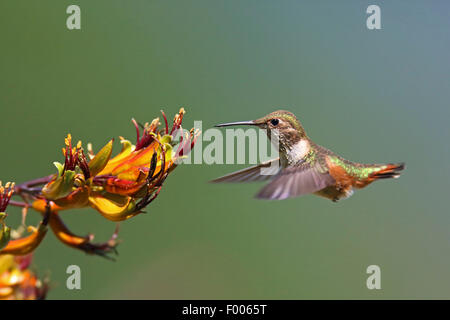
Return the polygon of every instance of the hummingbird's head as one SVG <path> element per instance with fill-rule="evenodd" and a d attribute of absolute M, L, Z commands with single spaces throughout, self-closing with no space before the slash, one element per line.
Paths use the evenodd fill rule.
<path fill-rule="evenodd" d="M 272 134 L 277 137 L 281 146 L 289 147 L 290 145 L 294 145 L 300 140 L 307 137 L 305 132 L 299 121 L 293 113 L 283 110 L 278 110 L 256 120 L 236 122 L 227 123 L 216 125 L 216 127 L 220 127 L 240 125 L 249 125 L 258 126 L 259 128 L 267 130 L 268 137 L 271 138 Z"/>

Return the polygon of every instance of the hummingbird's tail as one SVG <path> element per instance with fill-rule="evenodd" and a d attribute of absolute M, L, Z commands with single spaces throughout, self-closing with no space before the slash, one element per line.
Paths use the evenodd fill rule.
<path fill-rule="evenodd" d="M 399 163 L 397 164 L 387 164 L 380 166 L 382 169 L 373 173 L 369 175 L 369 179 L 373 180 L 382 179 L 393 178 L 397 178 L 400 176 L 401 172 L 405 167 L 405 163 Z"/>
<path fill-rule="evenodd" d="M 395 164 L 371 165 L 366 165 L 366 169 L 368 167 L 377 170 L 370 174 L 365 179 L 359 179 L 355 181 L 354 186 L 358 188 L 363 188 L 370 184 L 376 180 L 381 179 L 397 178 L 400 176 L 401 172 L 405 167 L 405 163 L 399 163 Z"/>

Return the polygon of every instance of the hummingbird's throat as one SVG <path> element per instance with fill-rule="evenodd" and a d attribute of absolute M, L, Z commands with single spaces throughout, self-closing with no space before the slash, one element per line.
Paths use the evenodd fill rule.
<path fill-rule="evenodd" d="M 287 160 L 289 164 L 295 163 L 303 159 L 310 151 L 310 144 L 308 140 L 306 139 L 301 139 L 296 143 L 290 146 L 286 145 L 286 150 L 284 151 L 286 160 Z M 284 152 L 282 151 L 280 150 L 280 152 Z"/>

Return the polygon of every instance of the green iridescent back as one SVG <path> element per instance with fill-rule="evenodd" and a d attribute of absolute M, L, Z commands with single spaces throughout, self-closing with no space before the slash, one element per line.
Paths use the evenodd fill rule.
<path fill-rule="evenodd" d="M 363 164 L 350 161 L 343 158 L 337 155 L 331 151 L 323 147 L 311 142 L 311 156 L 308 153 L 306 161 L 319 161 L 321 167 L 327 167 L 326 160 L 327 157 L 335 164 L 339 166 L 345 170 L 347 174 L 361 180 L 367 179 L 369 175 L 373 173 L 381 170 L 386 168 L 386 165 L 372 164 Z"/>

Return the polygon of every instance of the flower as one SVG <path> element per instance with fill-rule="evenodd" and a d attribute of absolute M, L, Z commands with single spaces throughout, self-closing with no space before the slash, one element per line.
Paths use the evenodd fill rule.
<path fill-rule="evenodd" d="M 6 209 L 9 203 L 14 190 L 15 184 L 8 182 L 4 187 L 0 180 L 0 250 L 4 248 L 8 243 L 10 239 L 10 227 L 6 226 L 5 219 L 7 215 L 6 213 Z"/>
<path fill-rule="evenodd" d="M 178 161 L 189 153 L 200 133 L 192 129 L 188 132 L 184 132 L 181 125 L 185 112 L 183 107 L 174 118 L 172 128 L 169 133 L 168 121 L 163 111 L 165 129 L 158 129 L 160 125 L 158 117 L 151 122 L 141 125 L 133 119 L 137 135 L 136 143 L 134 144 L 120 136 L 122 150 L 112 158 L 113 138 L 95 154 L 92 150 L 92 146 L 87 144 L 87 155 L 80 140 L 73 146 L 71 134 L 67 135 L 63 149 L 64 163 L 54 162 L 58 173 L 22 184 L 15 189 L 25 200 L 32 199 L 31 207 L 43 215 L 43 220 L 37 228 L 30 228 L 32 234 L 28 237 L 16 240 L 0 251 L 0 253 L 25 254 L 33 250 L 40 242 L 45 235 L 47 224 L 58 239 L 68 246 L 82 250 L 87 253 L 110 257 L 109 254 L 116 253 L 117 239 L 117 228 L 110 240 L 104 243 L 96 244 L 92 242 L 93 235 L 82 237 L 73 234 L 62 221 L 59 212 L 70 209 L 91 207 L 108 220 L 118 222 L 129 219 L 141 213 L 158 196 L 167 177 L 177 165 Z M 178 143 L 173 139 L 180 130 L 182 134 Z M 28 208 L 28 204 L 23 204 L 24 208 Z"/>
<path fill-rule="evenodd" d="M 32 259 L 31 255 L 24 256 L 2 255 L 0 257 L 0 300 L 37 300 L 44 299 L 48 290 L 47 281 L 40 281 L 37 277 L 29 268 Z"/>
<path fill-rule="evenodd" d="M 39 223 L 38 227 L 28 226 L 27 230 L 31 233 L 30 235 L 19 239 L 10 240 L 10 236 L 11 232 L 10 228 L 5 226 L 4 220 L 7 216 L 6 213 L 2 212 L 3 216 L 0 216 L 0 220 L 3 225 L 3 231 L 0 235 L 0 242 L 4 244 L 0 248 L 0 257 L 5 254 L 20 255 L 26 255 L 33 251 L 41 242 L 47 233 L 47 227 L 49 216 L 49 210 L 47 205 L 43 220 Z M 14 184 L 7 183 L 4 188 L 0 186 L 1 209 L 5 210 L 10 201 L 14 188 Z M 19 234 L 22 232 L 17 232 L 15 233 Z"/>

